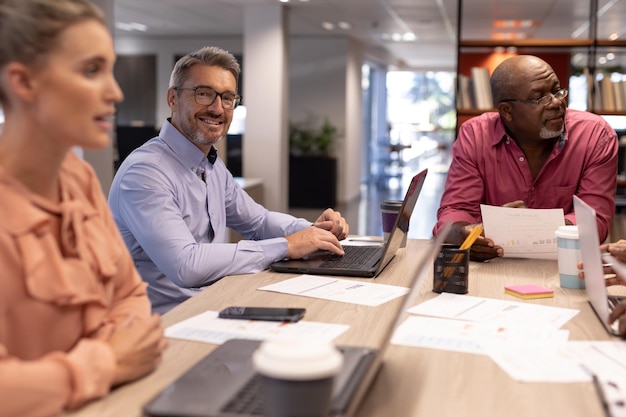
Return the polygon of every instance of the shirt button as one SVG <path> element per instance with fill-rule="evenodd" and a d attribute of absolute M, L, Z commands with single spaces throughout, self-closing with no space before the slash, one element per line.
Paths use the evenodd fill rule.
<path fill-rule="evenodd" d="M 524 157 L 519 157 L 519 161 L 522 162 L 524 161 Z"/>

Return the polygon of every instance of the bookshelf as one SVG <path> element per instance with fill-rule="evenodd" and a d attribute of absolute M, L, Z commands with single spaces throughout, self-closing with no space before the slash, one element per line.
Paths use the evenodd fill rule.
<path fill-rule="evenodd" d="M 569 104 L 571 108 L 575 101 L 578 109 L 590 111 L 601 115 L 626 116 L 626 40 L 609 40 L 608 25 L 603 25 L 601 13 L 598 13 L 598 0 L 589 0 L 589 10 L 588 15 L 582 26 L 586 26 L 586 30 L 576 39 L 571 38 L 570 27 L 565 27 L 558 36 L 538 37 L 548 32 L 543 27 L 533 32 L 538 38 L 521 39 L 480 39 L 480 34 L 463 31 L 463 20 L 475 18 L 469 0 L 459 0 L 457 22 L 457 93 L 456 97 L 457 119 L 457 127 L 468 119 L 488 111 L 496 111 L 494 107 L 486 108 L 482 100 L 477 99 L 482 81 L 474 79 L 478 73 L 488 78 L 496 66 L 505 59 L 513 55 L 530 54 L 540 57 L 550 64 L 559 78 L 562 86 L 570 90 Z M 598 60 L 611 55 L 613 64 L 598 64 Z M 544 22 L 543 26 L 552 28 L 550 35 L 554 35 L 558 25 Z M 579 77 L 574 85 L 570 88 L 570 77 Z M 581 89 L 579 85 L 584 85 L 581 93 L 577 96 L 572 88 Z M 468 2 L 468 8 L 465 13 L 463 2 Z"/>

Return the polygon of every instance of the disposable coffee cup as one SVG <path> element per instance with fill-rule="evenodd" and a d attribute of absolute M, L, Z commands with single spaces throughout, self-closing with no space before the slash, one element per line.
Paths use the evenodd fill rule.
<path fill-rule="evenodd" d="M 384 241 L 386 242 L 389 238 L 391 232 L 395 224 L 397 216 L 400 212 L 403 202 L 400 200 L 384 200 L 381 204 L 382 225 Z M 401 248 L 406 247 L 406 241 L 407 237 L 405 233 L 405 235 L 400 246 Z"/>
<path fill-rule="evenodd" d="M 343 357 L 336 347 L 329 341 L 312 338 L 301 337 L 297 339 L 289 338 L 279 338 L 269 339 L 263 342 L 253 355 L 253 363 L 256 371 L 262 378 L 262 387 L 264 416 L 271 417 L 328 417 L 330 413 L 334 378 L 338 373 L 343 363 Z"/>
<path fill-rule="evenodd" d="M 584 280 L 578 278 L 579 269 L 578 264 L 581 260 L 578 231 L 577 225 L 565 225 L 558 228 L 555 232 L 557 239 L 558 273 L 559 271 L 560 286 L 566 288 L 576 288 L 580 289 L 585 288 L 585 284 Z"/>

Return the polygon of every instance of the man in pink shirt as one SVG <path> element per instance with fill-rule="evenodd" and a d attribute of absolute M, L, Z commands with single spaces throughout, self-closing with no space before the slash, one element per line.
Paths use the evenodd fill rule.
<path fill-rule="evenodd" d="M 534 56 L 522 55 L 507 59 L 496 68 L 491 77 L 492 93 L 498 112 L 489 112 L 469 120 L 462 125 L 452 151 L 453 158 L 438 213 L 438 220 L 433 232 L 437 233 L 446 221 L 451 221 L 454 226 L 448 238 L 450 243 L 461 243 L 476 224 L 482 222 L 480 204 L 500 206 L 549 209 L 563 208 L 566 224 L 576 224 L 572 195 L 576 195 L 596 209 L 601 242 L 606 239 L 613 216 L 616 184 L 618 141 L 616 133 L 604 119 L 592 113 L 566 109 L 567 90 L 561 87 L 559 80 L 549 64 Z M 503 249 L 482 235 L 471 248 L 471 259 L 476 260 L 487 260 L 504 254 Z"/>

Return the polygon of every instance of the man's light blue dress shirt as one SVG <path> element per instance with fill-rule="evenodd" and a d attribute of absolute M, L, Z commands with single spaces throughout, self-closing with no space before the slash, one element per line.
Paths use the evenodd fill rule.
<path fill-rule="evenodd" d="M 254 201 L 237 183 L 220 158 L 211 165 L 203 152 L 182 135 L 168 120 L 164 124 L 159 135 L 131 153 L 121 165 L 113 181 L 109 196 L 109 204 L 116 222 L 141 276 L 149 284 L 148 291 L 154 313 L 164 313 L 226 275 L 259 272 L 287 255 L 287 243 L 285 236 L 311 226 L 309 221 L 281 213 L 269 211 Z M 236 243 L 228 243 L 228 227 L 237 231 L 246 239 Z M 197 175 L 204 170 L 206 183 Z"/>

